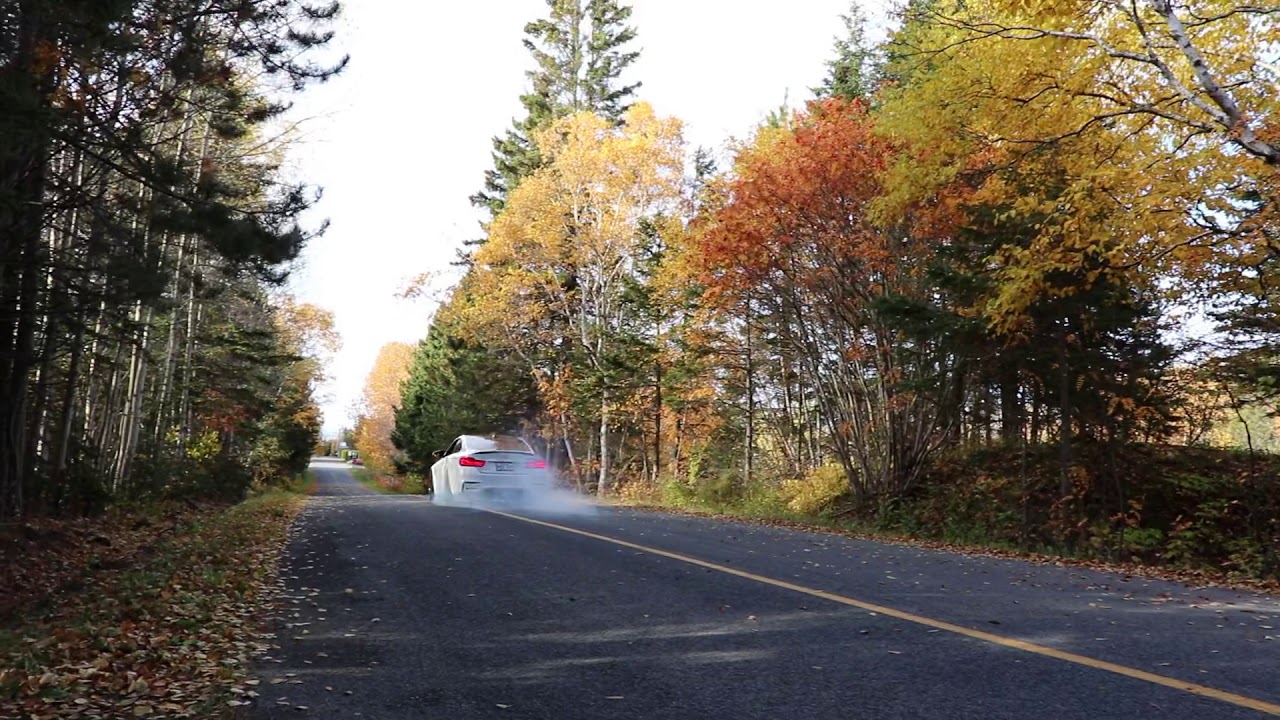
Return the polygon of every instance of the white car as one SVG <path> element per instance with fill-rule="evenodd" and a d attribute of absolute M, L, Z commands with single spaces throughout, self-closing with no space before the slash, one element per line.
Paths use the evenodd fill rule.
<path fill-rule="evenodd" d="M 500 435 L 488 437 L 464 435 L 457 438 L 447 449 L 434 454 L 438 459 L 431 468 L 432 489 L 438 502 L 445 502 L 468 495 L 491 496 L 519 496 L 531 491 L 546 491 L 553 485 L 545 461 L 538 456 L 522 438 Z"/>

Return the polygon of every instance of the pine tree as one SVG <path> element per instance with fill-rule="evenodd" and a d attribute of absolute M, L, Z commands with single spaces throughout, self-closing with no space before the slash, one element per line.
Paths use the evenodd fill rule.
<path fill-rule="evenodd" d="M 519 432 L 521 421 L 532 419 L 537 413 L 538 400 L 532 376 L 516 358 L 491 351 L 459 339 L 448 329 L 448 322 L 436 321 L 414 351 L 410 364 L 408 377 L 401 386 L 401 398 L 395 413 L 392 443 L 408 458 L 402 469 L 427 474 L 434 461 L 433 452 L 447 446 L 460 433 Z"/>
<path fill-rule="evenodd" d="M 493 139 L 494 167 L 486 173 L 484 190 L 471 197 L 472 204 L 487 209 L 493 217 L 502 211 L 509 193 L 525 178 L 541 165 L 541 159 L 532 138 L 533 134 L 557 118 L 583 111 L 592 111 L 618 122 L 629 105 L 628 100 L 641 84 L 621 84 L 621 75 L 639 56 L 638 51 L 624 49 L 636 38 L 635 29 L 627 25 L 633 10 L 615 0 L 548 0 L 549 16 L 526 24 L 524 45 L 535 60 L 536 69 L 528 72 L 530 91 L 520 97 L 526 116 L 515 121 L 505 134 Z"/>
<path fill-rule="evenodd" d="M 842 98 L 852 100 L 867 100 L 873 92 L 877 83 L 878 61 L 876 49 L 868 43 L 866 29 L 867 19 L 857 0 L 853 0 L 848 15 L 841 16 L 846 32 L 835 40 L 835 58 L 827 62 L 828 73 L 819 87 L 813 89 L 814 94 L 821 98 Z"/>
<path fill-rule="evenodd" d="M 526 115 L 493 140 L 493 168 L 486 172 L 484 189 L 470 198 L 475 206 L 487 209 L 492 219 L 503 211 L 509 194 L 544 163 L 532 137 L 556 119 L 589 110 L 619 124 L 639 83 L 623 84 L 620 77 L 640 54 L 626 48 L 637 36 L 628 23 L 633 10 L 617 0 L 547 0 L 548 15 L 526 25 L 524 45 L 534 59 L 535 69 L 527 73 L 530 88 L 520 99 Z M 483 347 L 463 340 L 437 319 L 427 340 L 415 355 L 413 371 L 397 421 L 396 441 L 419 470 L 430 465 L 430 452 L 452 432 L 512 430 L 519 421 L 537 415 L 538 402 L 529 369 Z M 466 402 L 460 401 L 459 393 L 471 395 Z M 476 387 L 495 390 L 477 394 Z M 484 238 L 467 244 L 481 245 Z"/>
<path fill-rule="evenodd" d="M 632 42 L 636 36 L 635 29 L 626 25 L 632 14 L 631 6 L 620 5 L 616 0 L 589 0 L 587 8 L 592 30 L 587 42 L 587 59 L 583 87 L 584 105 L 573 110 L 590 110 L 619 122 L 629 106 L 628 100 L 640 86 L 639 82 L 626 85 L 617 85 L 624 70 L 638 59 L 640 53 L 634 50 L 624 51 L 622 47 Z"/>
<path fill-rule="evenodd" d="M 255 128 L 286 109 L 260 94 L 266 74 L 295 89 L 338 73 L 345 61 L 321 66 L 312 52 L 328 44 L 340 6 L 296 0 L 180 0 L 144 4 L 127 0 L 10 0 L 0 10 L 0 518 L 62 507 L 75 486 L 123 495 L 140 489 L 141 470 L 161 477 L 143 456 L 184 455 L 193 434 L 200 358 L 214 290 L 255 288 L 282 280 L 281 263 L 295 257 L 308 235 L 296 223 L 311 202 L 311 192 L 283 184 L 275 166 L 249 151 Z M 237 310 L 263 310 L 265 299 L 256 297 Z"/>

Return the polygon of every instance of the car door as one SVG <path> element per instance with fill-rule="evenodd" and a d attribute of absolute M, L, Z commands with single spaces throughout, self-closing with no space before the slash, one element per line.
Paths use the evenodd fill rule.
<path fill-rule="evenodd" d="M 453 460 L 452 454 L 455 450 L 459 440 L 455 440 L 453 444 L 438 458 L 431 468 L 433 490 L 437 493 L 447 494 L 451 492 L 450 477 L 449 469 L 451 460 Z"/>
<path fill-rule="evenodd" d="M 460 494 L 462 489 L 459 471 L 458 459 L 462 452 L 463 440 L 460 436 L 450 446 L 446 451 L 445 457 L 441 461 L 445 475 L 447 486 L 451 493 Z"/>

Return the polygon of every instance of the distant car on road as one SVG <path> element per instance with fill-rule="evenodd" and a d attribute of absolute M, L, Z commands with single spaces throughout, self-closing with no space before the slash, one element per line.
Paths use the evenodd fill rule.
<path fill-rule="evenodd" d="M 544 460 L 539 457 L 522 438 L 504 435 L 489 436 L 461 435 L 448 448 L 432 454 L 437 458 L 431 469 L 431 484 L 437 500 L 446 502 L 469 495 L 476 496 L 518 497 L 531 492 L 547 491 L 552 485 L 552 479 Z"/>

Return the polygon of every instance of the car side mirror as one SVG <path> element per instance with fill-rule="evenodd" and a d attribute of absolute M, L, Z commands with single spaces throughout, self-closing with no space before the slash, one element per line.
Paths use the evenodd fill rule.
<path fill-rule="evenodd" d="M 438 450 L 431 453 L 433 459 L 439 459 L 445 456 L 446 452 L 445 450 Z"/>

